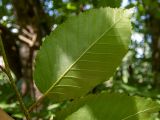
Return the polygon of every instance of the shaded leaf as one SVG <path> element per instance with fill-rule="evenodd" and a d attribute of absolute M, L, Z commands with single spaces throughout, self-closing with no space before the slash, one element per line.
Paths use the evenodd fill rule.
<path fill-rule="evenodd" d="M 96 7 L 106 7 L 107 6 L 112 7 L 116 8 L 114 7 L 120 7 L 122 0 L 93 0 L 93 4 L 94 3 Z"/>
<path fill-rule="evenodd" d="M 144 99 L 146 98 L 137 97 L 133 97 L 122 94 L 116 93 L 102 93 L 98 95 L 91 95 L 83 98 L 70 104 L 70 106 L 65 109 L 57 114 L 57 120 L 103 120 L 152 120 L 152 113 L 154 113 L 158 112 L 160 107 L 159 104 L 150 100 Z"/>

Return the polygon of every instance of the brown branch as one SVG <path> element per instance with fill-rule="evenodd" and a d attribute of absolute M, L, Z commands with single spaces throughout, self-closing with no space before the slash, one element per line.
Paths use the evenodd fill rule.
<path fill-rule="evenodd" d="M 3 120 L 15 120 L 12 118 L 5 112 L 0 108 L 0 118 Z"/>

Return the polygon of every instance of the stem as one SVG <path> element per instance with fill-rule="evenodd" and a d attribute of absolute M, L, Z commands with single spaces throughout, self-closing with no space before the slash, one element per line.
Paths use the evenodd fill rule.
<path fill-rule="evenodd" d="M 40 104 L 46 96 L 44 95 L 42 95 L 34 104 L 29 107 L 28 111 L 30 112 Z"/>
<path fill-rule="evenodd" d="M 0 64 L 0 68 L 6 75 L 7 73 L 7 72 L 5 68 L 3 68 Z"/>
<path fill-rule="evenodd" d="M 27 120 L 31 120 L 30 115 L 25 105 L 19 92 L 17 87 L 16 86 L 16 85 L 12 76 L 10 70 L 6 55 L 4 47 L 1 36 L 0 37 L 0 44 L 1 54 L 2 54 L 5 65 L 5 69 L 7 70 L 5 70 L 8 77 L 10 81 L 11 85 L 13 88 L 16 94 L 18 100 L 20 104 L 20 106 L 25 115 Z"/>

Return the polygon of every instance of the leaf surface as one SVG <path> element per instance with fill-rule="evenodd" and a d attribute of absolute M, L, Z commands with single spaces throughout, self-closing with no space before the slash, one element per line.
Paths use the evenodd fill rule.
<path fill-rule="evenodd" d="M 93 3 L 94 3 L 96 7 L 103 7 L 101 6 L 105 7 L 108 6 L 116 8 L 114 7 L 120 7 L 122 2 L 122 0 L 94 0 Z"/>
<path fill-rule="evenodd" d="M 150 100 L 144 99 L 146 98 L 128 96 L 124 94 L 114 93 L 102 93 L 98 95 L 90 95 L 72 103 L 68 107 L 57 114 L 57 120 L 153 120 L 153 113 L 154 113 L 158 112 L 160 107 L 159 104 Z"/>
<path fill-rule="evenodd" d="M 121 62 L 121 60 L 127 51 L 130 37 L 131 31 L 130 17 L 129 10 L 118 9 L 106 8 L 97 9 L 91 10 L 78 16 L 68 19 L 65 23 L 61 25 L 47 37 L 46 37 L 38 54 L 36 60 L 36 65 L 34 75 L 35 82 L 40 91 L 46 95 L 50 97 L 56 102 L 76 98 L 84 95 L 88 92 L 94 87 L 98 84 L 109 79 L 113 74 L 116 69 Z"/>

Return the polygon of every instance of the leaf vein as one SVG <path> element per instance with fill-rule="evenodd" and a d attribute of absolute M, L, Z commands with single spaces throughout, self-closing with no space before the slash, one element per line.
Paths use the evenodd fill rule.
<path fill-rule="evenodd" d="M 106 34 L 122 19 L 122 13 L 118 20 L 114 23 L 101 34 L 98 38 L 99 39 L 97 39 L 83 52 L 77 59 L 74 63 L 69 66 L 71 67 L 68 67 L 68 68 L 59 78 L 48 90 L 44 93 L 44 96 L 48 96 L 47 95 L 51 90 L 52 92 L 52 90 L 63 78 L 74 65 L 80 60 L 82 56 L 84 56 L 85 53 L 97 43 L 97 41 L 98 41 Z"/>

